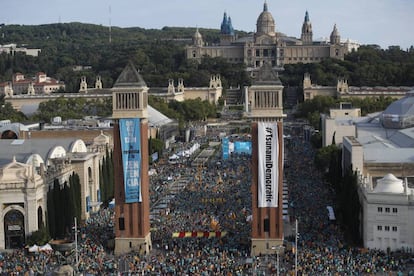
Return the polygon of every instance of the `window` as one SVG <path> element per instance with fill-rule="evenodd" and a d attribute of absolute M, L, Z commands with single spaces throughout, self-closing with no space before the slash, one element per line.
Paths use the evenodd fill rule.
<path fill-rule="evenodd" d="M 378 209 L 377 209 L 379 213 L 382 213 L 383 210 L 382 207 L 378 207 Z"/>
<path fill-rule="evenodd" d="M 392 229 L 393 232 L 396 232 L 397 230 L 397 226 L 393 226 Z"/>
<path fill-rule="evenodd" d="M 385 231 L 389 231 L 390 229 L 390 227 L 389 226 L 385 226 L 384 229 Z"/>
<path fill-rule="evenodd" d="M 260 50 L 256 50 L 256 57 L 259 57 L 260 55 Z"/>
<path fill-rule="evenodd" d="M 398 209 L 397 208 L 393 208 L 393 213 L 398 213 Z"/>
<path fill-rule="evenodd" d="M 390 213 L 390 208 L 388 207 L 386 207 L 385 210 L 386 213 Z"/>
<path fill-rule="evenodd" d="M 377 228 L 378 231 L 382 231 L 382 226 L 380 225 L 378 225 Z"/>

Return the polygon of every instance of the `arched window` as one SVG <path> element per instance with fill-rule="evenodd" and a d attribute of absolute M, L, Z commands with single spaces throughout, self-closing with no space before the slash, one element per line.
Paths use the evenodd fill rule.
<path fill-rule="evenodd" d="M 11 210 L 6 213 L 4 218 L 4 222 L 5 244 L 5 248 L 10 249 L 21 248 L 25 241 L 24 217 L 24 215 L 20 211 L 16 210 Z"/>
<path fill-rule="evenodd" d="M 1 135 L 1 139 L 18 139 L 18 137 L 16 133 L 11 130 L 8 130 L 4 131 Z"/>

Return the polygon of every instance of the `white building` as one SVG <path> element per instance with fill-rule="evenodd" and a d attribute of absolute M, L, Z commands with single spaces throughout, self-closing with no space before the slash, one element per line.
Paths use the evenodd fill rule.
<path fill-rule="evenodd" d="M 385 251 L 389 250 L 393 251 L 403 249 L 414 249 L 414 234 L 412 230 L 414 226 L 414 189 L 408 187 L 407 182 L 397 178 L 392 174 L 387 174 L 382 178 L 377 180 L 374 188 L 372 180 L 364 179 L 360 188 L 360 199 L 362 206 L 362 218 L 361 225 L 364 247 L 374 249 L 379 249 Z"/>
<path fill-rule="evenodd" d="M 345 103 L 341 103 L 339 109 L 330 109 L 330 114 L 321 114 L 322 129 L 322 145 L 323 147 L 331 145 L 333 140 L 335 139 L 335 143 L 338 144 L 342 143 L 343 137 L 346 136 L 354 136 L 356 132 L 356 128 L 354 122 L 356 119 L 361 117 L 361 112 L 360 108 L 352 108 L 349 104 Z"/>
<path fill-rule="evenodd" d="M 405 97 L 398 100 L 389 105 L 384 111 L 370 116 L 355 118 L 349 118 L 349 125 L 354 125 L 355 131 L 353 135 L 344 136 L 342 142 L 342 163 L 344 171 L 352 166 L 353 171 L 357 171 L 359 179 L 358 192 L 361 206 L 360 219 L 360 231 L 364 247 L 385 250 L 395 250 L 405 248 L 414 249 L 414 232 L 412 231 L 414 223 L 414 94 L 408 93 Z M 331 128 L 336 128 L 337 133 L 341 133 L 341 126 L 345 129 L 347 125 L 342 126 L 337 124 L 331 125 L 325 124 Z M 324 130 L 333 133 L 332 129 Z"/>
<path fill-rule="evenodd" d="M 82 140 L 74 138 L 68 139 L 55 139 L 0 139 L 0 249 L 20 248 L 29 234 L 40 229 L 45 225 L 47 218 L 47 194 L 50 188 L 53 188 L 54 180 L 58 179 L 62 186 L 74 172 L 79 175 L 81 188 L 81 220 L 86 219 L 90 216 L 90 212 L 98 210 L 99 190 L 99 166 L 102 153 L 89 151 L 85 144 Z"/>
<path fill-rule="evenodd" d="M 24 53 L 24 54 L 36 57 L 40 54 L 41 50 L 42 49 L 38 49 L 32 48 L 34 49 L 30 49 L 23 47 L 17 47 L 17 44 L 11 43 L 13 44 L 1 45 L 0 46 L 0 53 L 4 52 L 5 53 L 13 55 L 15 55 L 15 53 L 20 52 Z"/>

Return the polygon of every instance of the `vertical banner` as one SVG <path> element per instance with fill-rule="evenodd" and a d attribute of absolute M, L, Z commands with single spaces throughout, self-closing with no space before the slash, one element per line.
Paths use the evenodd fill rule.
<path fill-rule="evenodd" d="M 278 130 L 277 123 L 273 123 L 259 122 L 258 125 L 258 207 L 278 207 L 278 194 L 279 162 L 278 158 L 279 156 L 279 151 Z"/>
<path fill-rule="evenodd" d="M 222 140 L 222 156 L 223 160 L 225 160 L 229 158 L 229 138 L 227 137 L 223 137 Z"/>
<path fill-rule="evenodd" d="M 86 212 L 89 212 L 90 210 L 90 198 L 88 195 L 86 198 Z"/>
<path fill-rule="evenodd" d="M 140 176 L 141 166 L 141 156 L 140 133 L 140 118 L 130 118 L 126 119 L 119 119 L 121 143 L 122 158 L 124 177 L 125 199 L 125 203 L 142 202 L 141 189 L 141 181 Z"/>

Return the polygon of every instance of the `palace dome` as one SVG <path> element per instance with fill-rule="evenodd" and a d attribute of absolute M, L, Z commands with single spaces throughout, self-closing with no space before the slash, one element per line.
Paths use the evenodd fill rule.
<path fill-rule="evenodd" d="M 403 180 L 397 178 L 392 174 L 388 173 L 390 174 L 387 174 L 382 178 L 377 181 L 377 184 L 374 190 L 374 192 L 379 193 L 403 193 L 404 191 Z"/>
<path fill-rule="evenodd" d="M 259 16 L 257 20 L 257 34 L 260 35 L 264 34 L 273 35 L 275 34 L 275 23 L 274 19 L 272 15 L 268 10 L 268 9 L 266 1 L 264 4 L 264 8 L 262 12 Z"/>

